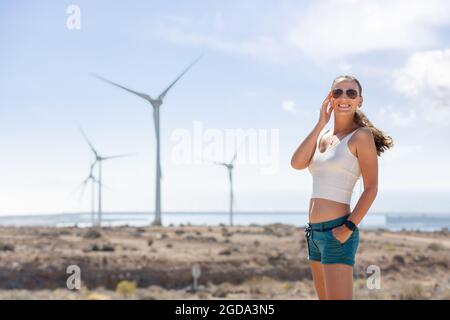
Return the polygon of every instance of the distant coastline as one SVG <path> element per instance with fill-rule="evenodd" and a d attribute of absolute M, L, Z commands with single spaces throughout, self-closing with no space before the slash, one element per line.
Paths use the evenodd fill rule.
<path fill-rule="evenodd" d="M 374 212 L 367 215 L 360 226 L 363 229 L 386 229 L 392 231 L 408 230 L 427 231 L 438 231 L 450 227 L 450 213 L 392 213 Z M 87 212 L 78 213 L 59 213 L 16 215 L 6 215 L 0 216 L 0 226 L 32 226 L 65 227 L 70 226 L 91 227 L 91 213 Z M 243 211 L 235 213 L 236 225 L 264 225 L 280 223 L 293 225 L 301 227 L 306 224 L 308 217 L 307 212 L 283 211 Z M 164 226 L 175 225 L 228 225 L 228 212 L 213 211 L 205 212 L 190 212 L 171 211 L 163 213 L 163 222 Z M 126 212 L 107 212 L 103 214 L 103 225 L 108 227 L 119 226 L 148 226 L 153 216 L 153 212 Z"/>

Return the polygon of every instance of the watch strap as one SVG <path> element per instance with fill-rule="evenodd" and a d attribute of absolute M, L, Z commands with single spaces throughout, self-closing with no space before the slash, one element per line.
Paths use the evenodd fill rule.
<path fill-rule="evenodd" d="M 348 227 L 351 231 L 355 231 L 357 228 L 357 227 L 352 221 L 348 220 L 347 219 L 344 223 L 344 225 Z"/>

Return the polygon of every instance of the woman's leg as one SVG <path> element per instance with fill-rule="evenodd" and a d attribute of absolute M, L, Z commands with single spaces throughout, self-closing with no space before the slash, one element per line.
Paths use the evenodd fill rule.
<path fill-rule="evenodd" d="M 327 298 L 326 293 L 325 282 L 323 265 L 320 262 L 316 261 L 312 261 L 311 260 L 310 265 L 312 272 L 313 280 L 317 295 L 319 300 L 326 300 Z"/>
<path fill-rule="evenodd" d="M 346 264 L 337 263 L 335 264 L 325 264 L 323 265 L 325 285 L 327 299 L 332 300 L 351 300 L 353 296 L 353 267 Z"/>

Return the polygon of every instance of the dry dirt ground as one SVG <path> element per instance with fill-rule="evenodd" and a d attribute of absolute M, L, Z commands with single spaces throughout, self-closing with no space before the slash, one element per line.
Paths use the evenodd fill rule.
<path fill-rule="evenodd" d="M 307 250 L 303 228 L 287 225 L 275 224 L 266 226 L 187 226 L 138 228 L 134 227 L 103 228 L 99 230 L 80 228 L 22 228 L 0 227 L 0 299 L 316 299 L 306 254 Z M 450 299 L 450 233 L 446 230 L 435 232 L 390 232 L 383 230 L 360 230 L 360 241 L 354 273 L 354 299 Z M 67 268 L 71 265 L 79 266 L 81 273 L 81 289 L 73 291 L 67 289 Z M 192 291 L 192 267 L 199 264 L 201 273 L 198 279 L 198 290 Z M 370 265 L 380 270 L 380 288 L 375 288 Z"/>

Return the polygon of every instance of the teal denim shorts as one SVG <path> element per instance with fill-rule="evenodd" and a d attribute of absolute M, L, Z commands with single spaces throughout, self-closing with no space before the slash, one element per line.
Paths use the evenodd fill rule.
<path fill-rule="evenodd" d="M 340 263 L 353 266 L 355 263 L 355 257 L 359 242 L 359 230 L 358 227 L 344 243 L 342 243 L 336 238 L 334 236 L 331 230 L 343 224 L 347 219 L 349 215 L 348 214 L 339 218 L 319 223 L 309 223 L 305 229 L 308 249 L 308 260 L 317 261 L 323 264 L 331 264 Z"/>

